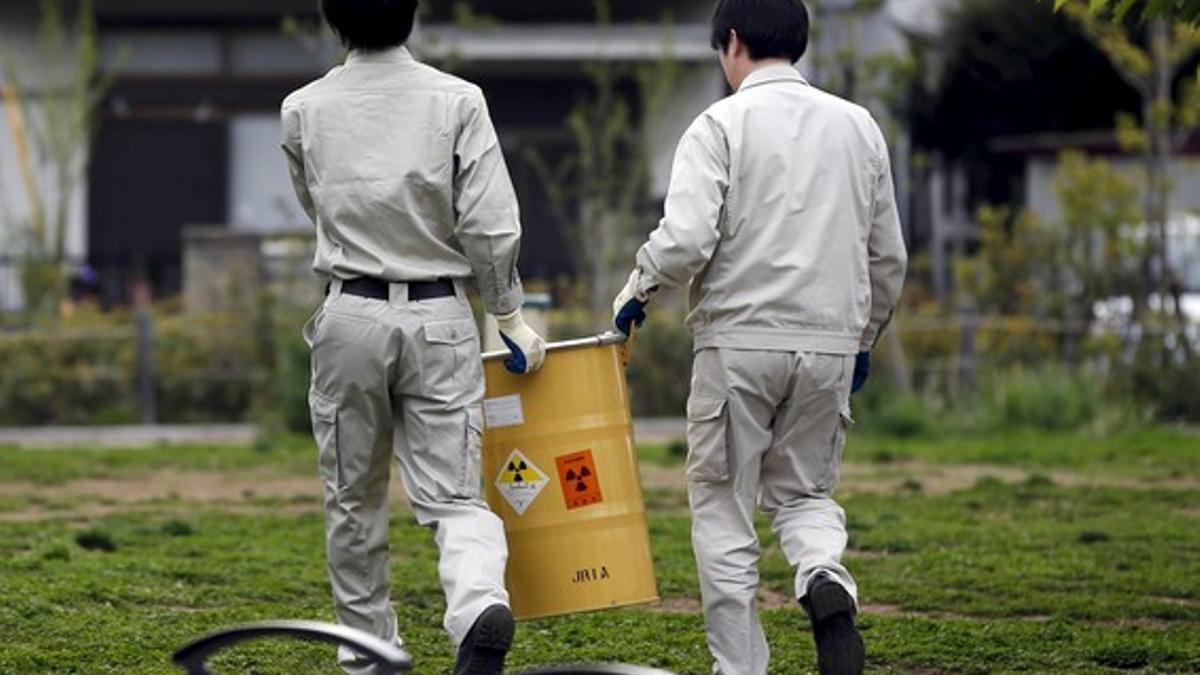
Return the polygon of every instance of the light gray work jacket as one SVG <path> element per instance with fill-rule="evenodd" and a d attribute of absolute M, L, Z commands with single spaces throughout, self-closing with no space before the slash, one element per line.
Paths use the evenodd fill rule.
<path fill-rule="evenodd" d="M 344 279 L 365 276 L 396 282 L 475 277 L 489 313 L 506 315 L 522 306 L 523 294 L 517 268 L 521 231 L 517 201 L 483 94 L 477 86 L 415 61 L 405 47 L 373 52 L 352 51 L 343 65 L 287 97 L 282 106 L 283 144 L 299 201 L 316 226 L 315 271 Z"/>
<path fill-rule="evenodd" d="M 736 93 L 714 104 L 695 120 L 679 142 L 662 220 L 638 254 L 639 289 L 690 284 L 688 324 L 694 332 L 695 348 L 717 347 L 803 351 L 848 354 L 871 349 L 898 302 L 906 267 L 906 254 L 898 216 L 887 146 L 878 126 L 865 109 L 810 86 L 793 67 L 772 64 L 751 73 Z"/>

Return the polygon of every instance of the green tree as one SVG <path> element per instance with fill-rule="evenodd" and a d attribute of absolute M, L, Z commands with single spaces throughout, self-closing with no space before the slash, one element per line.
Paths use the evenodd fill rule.
<path fill-rule="evenodd" d="M 595 324 L 608 324 L 609 303 L 630 267 L 630 242 L 655 221 L 654 211 L 647 203 L 650 174 L 648 156 L 650 120 L 656 119 L 667 104 L 681 68 L 671 56 L 670 18 L 666 16 L 663 53 L 655 63 L 634 66 L 601 59 L 583 65 L 590 92 L 576 101 L 565 121 L 573 148 L 553 167 L 535 147 L 525 150 L 524 158 L 538 174 L 571 250 L 578 274 L 587 281 L 587 306 Z M 612 23 L 608 0 L 596 0 L 597 23 L 605 33 Z M 627 84 L 632 82 L 638 95 L 630 98 Z"/>
<path fill-rule="evenodd" d="M 1128 15 L 1135 14 L 1144 21 L 1161 18 L 1174 18 L 1194 24 L 1200 24 L 1200 0 L 1088 0 L 1088 11 L 1097 15 L 1111 13 L 1120 22 Z M 1054 0 L 1055 10 L 1061 9 L 1074 0 Z"/>
<path fill-rule="evenodd" d="M 29 214 L 9 227 L 19 235 L 13 247 L 27 257 L 22 274 L 27 306 L 34 310 L 54 310 L 65 292 L 67 228 L 72 200 L 84 178 L 98 124 L 99 106 L 115 80 L 115 72 L 101 73 L 98 34 L 90 0 L 82 0 L 72 22 L 67 15 L 62 0 L 41 0 L 36 59 L 24 59 L 38 64 L 42 71 L 34 87 L 30 76 L 17 66 L 16 56 L 5 59 L 5 101 L 14 107 L 10 128 L 20 152 L 29 147 L 30 152 L 21 157 Z M 8 218 L 15 219 L 10 210 L 4 211 Z M 35 158 L 40 170 L 32 168 Z"/>
<path fill-rule="evenodd" d="M 1200 27 L 1158 16 L 1149 20 L 1144 41 L 1138 41 L 1138 32 L 1116 18 L 1098 14 L 1081 0 L 1060 2 L 1061 9 L 1081 26 L 1098 50 L 1104 54 L 1123 79 L 1137 92 L 1141 100 L 1140 120 L 1129 114 L 1118 114 L 1116 121 L 1119 142 L 1128 150 L 1140 152 L 1143 166 L 1143 196 L 1142 221 L 1151 229 L 1150 244 L 1142 265 L 1146 286 L 1135 298 L 1136 313 L 1140 316 L 1147 309 L 1149 293 L 1157 292 L 1161 307 L 1165 307 L 1167 298 L 1172 296 L 1176 318 L 1183 321 L 1180 297 L 1182 286 L 1170 262 L 1168 243 L 1169 200 L 1172 187 L 1169 175 L 1171 161 L 1200 121 L 1200 68 L 1181 85 L 1179 97 L 1172 96 L 1172 84 L 1176 76 L 1200 49 Z"/>
<path fill-rule="evenodd" d="M 1097 305 L 1106 299 L 1134 294 L 1140 283 L 1140 266 L 1146 244 L 1132 224 L 1138 216 L 1137 187 L 1103 160 L 1093 160 L 1074 150 L 1061 154 L 1059 168 L 1053 179 L 1053 187 L 1062 211 L 1060 222 L 1046 222 L 1026 210 L 1014 215 L 1007 207 L 982 207 L 976 216 L 983 230 L 979 255 L 960 265 L 960 285 L 973 298 L 982 313 L 1001 317 L 1032 316 L 1058 333 L 1059 356 L 1072 362 L 1083 356 L 1084 344 L 1093 331 Z"/>

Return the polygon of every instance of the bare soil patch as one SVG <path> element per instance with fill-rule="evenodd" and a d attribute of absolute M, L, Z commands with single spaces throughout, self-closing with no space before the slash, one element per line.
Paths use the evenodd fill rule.
<path fill-rule="evenodd" d="M 1192 608 L 1200 608 L 1200 598 L 1190 598 L 1167 596 L 1156 596 L 1154 600 L 1168 604 Z"/>
<path fill-rule="evenodd" d="M 170 510 L 175 503 L 218 505 L 225 511 L 253 513 L 264 510 L 301 512 L 321 510 L 323 489 L 318 477 L 277 476 L 263 473 L 194 472 L 160 471 L 145 476 L 108 479 L 89 479 L 72 481 L 57 485 L 43 485 L 21 482 L 0 484 L 0 497 L 27 498 L 35 502 L 28 508 L 0 514 L 0 522 L 25 522 L 53 518 L 85 521 L 113 513 L 143 510 Z M 391 504 L 402 508 L 407 502 L 399 481 L 394 479 L 391 486 Z M 254 504 L 263 500 L 272 500 L 272 505 Z"/>
<path fill-rule="evenodd" d="M 37 520 L 47 518 L 89 518 L 152 503 L 179 502 L 216 505 L 235 510 L 257 500 L 282 500 L 298 510 L 319 509 L 322 497 L 321 481 L 316 477 L 274 475 L 260 470 L 243 473 L 163 470 L 143 476 L 77 480 L 58 485 L 43 485 L 25 482 L 0 483 L 0 497 L 27 498 L 34 502 L 29 508 L 0 513 L 0 522 Z M 849 463 L 843 466 L 839 495 L 862 493 L 938 495 L 969 488 L 985 478 L 1012 484 L 1026 482 L 1034 473 L 1018 468 L 981 464 L 938 464 L 921 461 L 908 461 L 883 464 Z M 1110 474 L 1053 471 L 1038 474 L 1057 484 L 1070 487 L 1099 486 L 1135 488 L 1200 489 L 1200 478 L 1187 477 L 1153 480 Z M 686 486 L 682 466 L 644 465 L 641 469 L 643 488 L 684 492 Z M 398 479 L 392 477 L 392 503 L 400 507 L 407 503 Z M 869 556 L 873 553 L 859 551 L 850 555 Z M 682 501 L 677 508 L 687 509 Z"/>
<path fill-rule="evenodd" d="M 914 460 L 884 464 L 852 462 L 843 465 L 838 490 L 839 495 L 870 493 L 875 494 L 901 494 L 906 493 L 938 495 L 970 488 L 983 479 L 993 479 L 1012 484 L 1025 482 L 1033 475 L 1044 476 L 1055 484 L 1067 487 L 1120 487 L 1137 489 L 1162 488 L 1179 490 L 1200 489 L 1200 477 L 1181 477 L 1154 480 L 1109 473 L 1082 473 L 1062 470 L 1039 472 L 1020 468 L 988 464 L 945 464 Z M 643 486 L 648 489 L 653 488 L 686 489 L 682 466 L 644 465 L 641 469 Z"/>

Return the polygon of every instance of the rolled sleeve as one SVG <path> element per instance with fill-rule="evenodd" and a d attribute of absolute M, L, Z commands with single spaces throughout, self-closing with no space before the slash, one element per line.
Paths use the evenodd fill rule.
<path fill-rule="evenodd" d="M 521 307 L 524 297 L 517 265 L 520 249 L 521 229 L 518 203 L 496 134 L 481 92 L 474 90 L 461 109 L 461 125 L 455 148 L 454 202 L 457 219 L 455 233 L 476 277 L 486 309 L 493 314 L 507 314 Z"/>
<path fill-rule="evenodd" d="M 907 256 L 897 207 L 889 155 L 882 134 L 878 133 L 877 141 L 880 154 L 880 162 L 875 185 L 868 242 L 869 275 L 871 288 L 871 306 L 868 324 L 861 337 L 860 348 L 864 352 L 872 349 L 893 315 L 901 293 L 907 265 Z"/>
<path fill-rule="evenodd" d="M 729 183 L 729 154 L 726 136 L 716 121 L 706 114 L 698 118 L 683 135 L 676 152 L 662 220 L 638 253 L 637 262 L 641 275 L 640 286 L 651 288 L 659 286 L 672 287 L 684 285 L 705 266 L 714 253 L 720 240 L 719 221 Z"/>

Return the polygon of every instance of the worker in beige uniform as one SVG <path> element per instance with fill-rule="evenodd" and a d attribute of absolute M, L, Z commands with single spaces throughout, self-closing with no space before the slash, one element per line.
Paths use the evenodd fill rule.
<path fill-rule="evenodd" d="M 833 499 L 846 432 L 851 423 L 849 396 L 866 379 L 870 351 L 898 303 L 906 260 L 886 145 L 881 131 L 866 110 L 810 86 L 793 67 L 807 46 L 808 14 L 800 0 L 720 0 L 713 16 L 713 44 L 734 94 L 714 104 L 694 121 L 679 143 L 661 223 L 638 253 L 634 272 L 614 303 L 615 323 L 625 333 L 645 319 L 645 304 L 659 288 L 690 284 L 690 316 L 696 351 L 687 413 L 689 454 L 685 468 L 693 520 L 692 536 L 715 674 L 764 675 L 770 653 L 755 609 L 760 548 L 753 521 L 757 505 L 768 515 L 787 560 L 796 568 L 795 595 L 812 620 L 820 673 L 859 673 L 866 654 L 854 621 L 857 593 L 854 579 L 840 561 L 847 541 L 844 512 Z"/>
<path fill-rule="evenodd" d="M 445 627 L 459 651 L 454 674 L 500 674 L 515 629 L 504 582 L 507 549 L 502 523 L 480 498 L 480 479 L 483 379 L 478 335 L 463 283 L 473 276 L 511 354 L 508 369 L 520 373 L 535 371 L 544 357 L 544 341 L 521 320 L 523 293 L 516 266 L 521 234 L 517 202 L 481 89 L 416 61 L 403 45 L 412 29 L 418 0 L 321 0 L 322 15 L 350 50 L 345 64 L 289 96 L 282 105 L 283 141 L 298 199 L 316 226 L 315 270 L 329 280 L 326 300 L 304 330 L 312 351 L 311 412 L 325 494 L 328 567 L 338 621 L 384 639 L 399 641 L 394 610 L 389 602 L 387 489 L 391 456 L 398 460 L 401 479 L 417 521 L 434 530 L 440 558 L 438 569 L 446 600 Z M 348 673 L 370 673 L 371 665 L 351 650 L 339 651 L 339 664 Z"/>

